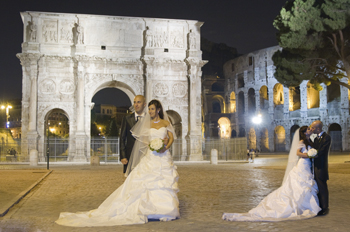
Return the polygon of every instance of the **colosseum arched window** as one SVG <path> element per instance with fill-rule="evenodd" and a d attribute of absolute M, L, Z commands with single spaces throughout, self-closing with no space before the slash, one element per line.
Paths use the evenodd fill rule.
<path fill-rule="evenodd" d="M 220 95 L 215 95 L 214 97 L 213 95 L 212 102 L 212 112 L 215 113 L 224 113 L 225 111 L 225 103 L 224 98 Z"/>
<path fill-rule="evenodd" d="M 331 150 L 334 151 L 342 151 L 342 130 L 341 126 L 337 123 L 332 123 L 329 127 L 328 132 L 332 139 Z"/>
<path fill-rule="evenodd" d="M 274 93 L 273 98 L 274 104 L 275 106 L 279 105 L 283 105 L 284 103 L 283 88 L 282 84 L 278 83 L 274 86 L 273 91 L 273 95 Z"/>
<path fill-rule="evenodd" d="M 236 96 L 234 91 L 232 91 L 230 95 L 230 111 L 231 113 L 235 113 L 236 111 Z"/>
<path fill-rule="evenodd" d="M 289 110 L 292 111 L 299 110 L 301 108 L 300 91 L 300 87 L 298 86 L 296 87 L 290 87 L 289 90 Z"/>
<path fill-rule="evenodd" d="M 237 112 L 239 116 L 244 116 L 245 110 L 244 94 L 242 90 L 240 93 L 239 91 L 238 97 L 237 108 Z"/>
<path fill-rule="evenodd" d="M 220 138 L 230 138 L 231 134 L 230 131 L 231 133 L 231 125 L 230 120 L 226 117 L 221 117 L 218 121 L 219 126 L 220 130 Z"/>
<path fill-rule="evenodd" d="M 268 110 L 269 105 L 269 101 L 268 90 L 267 86 L 263 85 L 260 89 L 259 91 L 260 99 L 260 109 L 263 110 Z"/>
<path fill-rule="evenodd" d="M 268 132 L 267 128 L 262 128 L 260 133 L 261 135 L 260 148 L 261 152 L 265 152 L 270 151 L 269 146 L 269 139 Z"/>
<path fill-rule="evenodd" d="M 255 96 L 255 90 L 252 88 L 251 87 L 248 91 L 248 112 L 251 113 L 255 113 L 256 109 Z"/>
<path fill-rule="evenodd" d="M 315 108 L 319 108 L 320 99 L 319 96 L 319 91 L 314 88 L 313 86 L 314 85 L 310 83 L 310 80 L 307 84 L 307 108 L 310 109 Z"/>
<path fill-rule="evenodd" d="M 275 133 L 274 137 L 275 141 L 275 151 L 285 151 L 285 142 L 286 135 L 284 127 L 280 125 L 276 126 L 274 131 Z"/>
<path fill-rule="evenodd" d="M 332 83 L 328 86 L 327 87 L 327 103 L 329 103 L 335 101 L 340 102 L 340 85 Z"/>

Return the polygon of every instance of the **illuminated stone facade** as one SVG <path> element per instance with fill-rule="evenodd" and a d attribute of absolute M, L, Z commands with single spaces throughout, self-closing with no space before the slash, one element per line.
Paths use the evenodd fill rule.
<path fill-rule="evenodd" d="M 324 124 L 324 130 L 332 136 L 332 150 L 344 151 L 349 149 L 349 92 L 347 88 L 337 85 L 323 86 L 323 91 L 316 91 L 308 81 L 303 81 L 300 86 L 292 88 L 288 88 L 281 85 L 274 77 L 275 68 L 271 58 L 274 52 L 280 48 L 276 46 L 246 54 L 225 63 L 224 67 L 225 83 L 225 88 L 224 95 L 220 104 L 224 106 L 223 113 L 227 114 L 230 120 L 231 136 L 246 136 L 248 141 L 248 148 L 258 149 L 265 152 L 272 151 L 289 151 L 291 140 L 295 130 L 304 125 L 309 125 L 315 120 L 321 120 Z M 251 119 L 258 114 L 262 115 L 262 124 L 254 124 Z"/>
<path fill-rule="evenodd" d="M 45 143 L 44 143 L 48 117 L 53 110 L 62 110 L 69 121 L 69 161 L 90 161 L 90 111 L 93 106 L 92 99 L 97 92 L 105 88 L 117 88 L 125 92 L 132 103 L 135 95 L 140 94 L 145 95 L 148 100 L 156 98 L 162 101 L 164 107 L 175 126 L 178 137 L 183 139 L 182 150 L 183 156 L 190 160 L 202 160 L 201 143 L 201 68 L 205 63 L 202 59 L 202 53 L 200 49 L 200 32 L 201 22 L 190 20 L 182 20 L 89 15 L 34 12 L 21 12 L 24 27 L 23 34 L 22 53 L 17 55 L 21 62 L 23 73 L 22 119 L 22 151 L 23 155 L 34 149 L 39 151 L 39 162 L 44 160 Z"/>

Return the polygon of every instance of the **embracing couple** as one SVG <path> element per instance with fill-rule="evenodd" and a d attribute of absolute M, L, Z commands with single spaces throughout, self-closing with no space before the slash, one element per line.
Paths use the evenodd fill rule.
<path fill-rule="evenodd" d="M 289 155 L 288 162 L 283 182 L 281 187 L 271 193 L 262 200 L 257 207 L 253 208 L 247 213 L 224 213 L 222 219 L 230 221 L 278 221 L 304 219 L 325 215 L 329 212 L 328 203 L 329 199 L 327 181 L 329 179 L 328 170 L 328 158 L 331 142 L 330 136 L 322 130 L 323 126 L 322 122 L 318 120 L 313 122 L 310 126 L 304 126 L 300 128 L 295 132 Z M 317 150 L 317 155 L 311 158 L 311 152 Z"/>
<path fill-rule="evenodd" d="M 178 188 L 178 179 L 179 177 L 172 159 L 169 149 L 173 142 L 175 137 L 174 129 L 171 124 L 168 117 L 161 104 L 158 100 L 153 100 L 148 103 L 148 112 L 146 112 L 146 102 L 144 96 L 139 95 L 134 98 L 134 105 L 135 113 L 125 116 L 122 122 L 120 140 L 120 151 L 121 161 L 124 165 L 123 171 L 127 177 L 122 185 L 117 189 L 96 209 L 85 212 L 71 213 L 65 212 L 60 214 L 59 219 L 55 222 L 61 225 L 79 227 L 106 226 L 137 224 L 141 224 L 146 223 L 150 220 L 170 221 L 180 217 L 179 210 L 179 201 L 177 196 Z"/>

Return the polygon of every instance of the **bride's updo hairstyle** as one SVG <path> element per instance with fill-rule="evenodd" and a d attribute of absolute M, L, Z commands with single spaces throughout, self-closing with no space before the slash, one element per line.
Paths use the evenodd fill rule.
<path fill-rule="evenodd" d="M 155 109 L 160 111 L 159 112 L 158 114 L 161 119 L 164 119 L 164 115 L 163 110 L 161 103 L 157 100 L 154 99 L 150 101 L 148 105 L 148 107 L 152 105 L 153 105 L 157 108 Z"/>
<path fill-rule="evenodd" d="M 307 137 L 306 138 L 305 132 L 307 131 L 308 127 L 309 126 L 302 126 L 299 130 L 299 132 L 300 140 L 304 140 L 303 141 L 306 146 L 310 145 L 312 147 L 313 145 Z"/>

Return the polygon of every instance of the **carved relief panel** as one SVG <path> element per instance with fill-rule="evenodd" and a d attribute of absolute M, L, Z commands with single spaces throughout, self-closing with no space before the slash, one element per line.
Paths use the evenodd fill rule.
<path fill-rule="evenodd" d="M 181 98 L 186 96 L 187 94 L 187 85 L 186 87 L 185 83 L 179 82 L 175 83 L 174 83 L 172 87 L 173 95 L 175 97 L 177 97 Z"/>
<path fill-rule="evenodd" d="M 65 43 L 73 43 L 73 29 L 74 25 L 73 22 L 64 21 L 60 23 L 60 42 Z"/>
<path fill-rule="evenodd" d="M 181 48 L 185 48 L 184 35 L 184 31 L 183 27 L 173 27 L 159 26 L 154 28 L 150 27 L 147 27 L 145 33 L 145 43 L 146 47 L 152 47 L 157 48 L 157 47 L 161 48 L 164 47 Z M 195 41 L 194 41 L 192 38 L 192 43 L 195 48 Z"/>
<path fill-rule="evenodd" d="M 44 79 L 44 80 L 40 82 L 39 86 L 39 90 L 44 94 L 54 94 L 56 90 L 56 85 L 54 81 L 51 79 L 48 78 Z"/>
<path fill-rule="evenodd" d="M 72 80 L 67 79 L 65 79 L 61 81 L 59 87 L 59 92 L 63 94 L 73 94 L 75 90 L 75 85 Z"/>
<path fill-rule="evenodd" d="M 48 43 L 56 43 L 58 42 L 57 37 L 58 33 L 57 26 L 58 28 L 57 24 L 58 24 L 57 20 L 45 20 L 43 21 L 42 32 L 42 36 L 43 42 Z"/>
<path fill-rule="evenodd" d="M 169 46 L 175 48 L 184 48 L 184 31 L 182 27 L 178 27 L 180 28 L 170 28 L 169 39 L 170 43 Z"/>
<path fill-rule="evenodd" d="M 168 95 L 169 93 L 169 88 L 167 84 L 162 82 L 156 82 L 153 87 L 153 91 L 154 95 L 155 96 L 159 98 L 160 97 L 164 97 Z"/>

